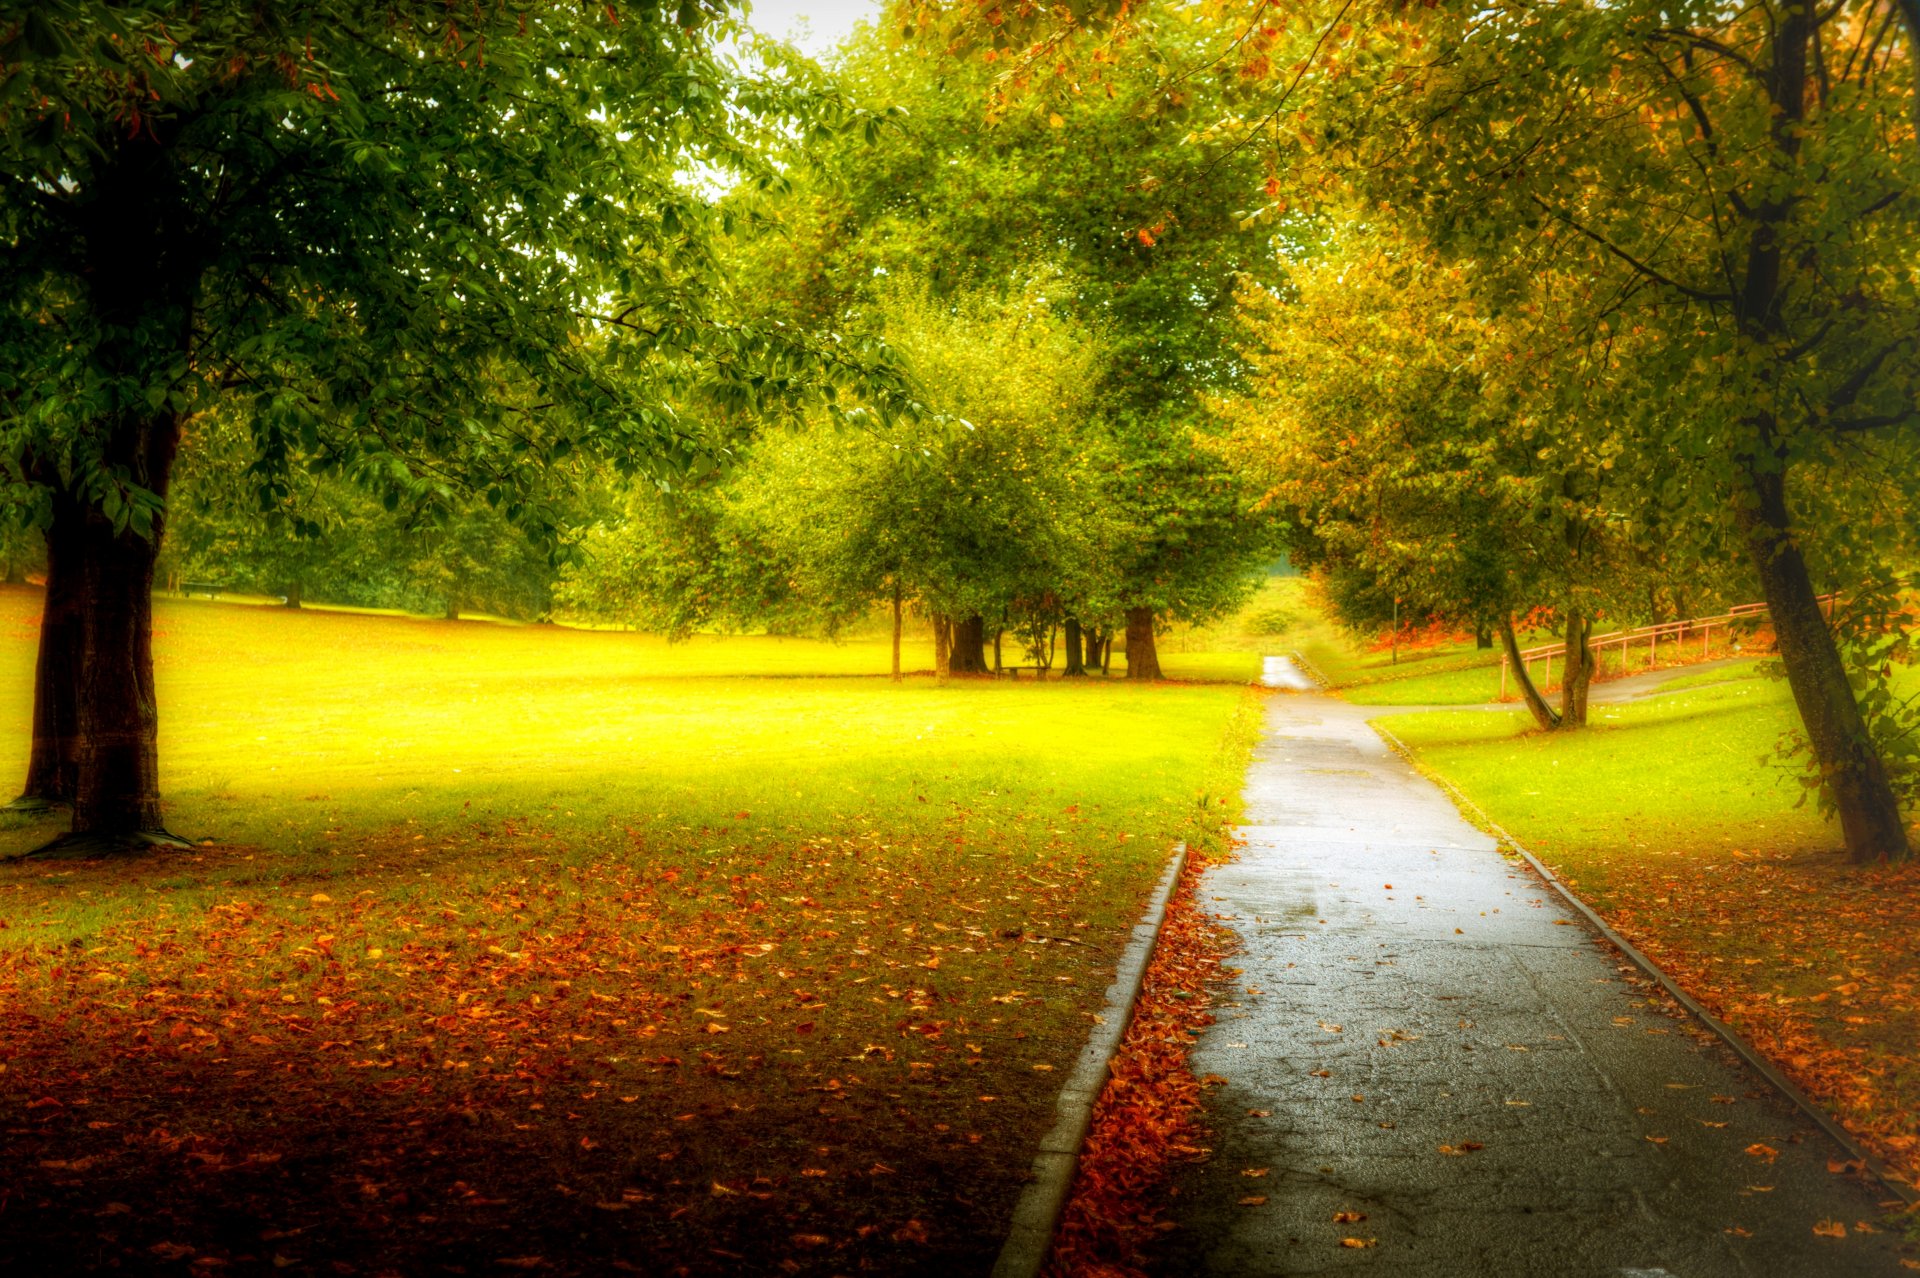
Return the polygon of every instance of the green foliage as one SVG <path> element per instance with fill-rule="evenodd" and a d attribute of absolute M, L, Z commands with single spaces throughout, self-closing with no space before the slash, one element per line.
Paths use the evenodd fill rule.
<path fill-rule="evenodd" d="M 0 441 L 16 475 L 77 489 L 122 527 L 150 530 L 166 483 L 164 455 L 134 452 L 130 425 L 235 404 L 245 409 L 252 477 L 269 504 L 289 496 L 290 474 L 311 467 L 350 475 L 391 509 L 442 504 L 460 487 L 543 535 L 557 522 L 538 492 L 540 464 L 590 452 L 622 469 L 703 470 L 722 456 L 732 429 L 694 431 L 679 406 L 697 399 L 737 413 L 784 411 L 804 402 L 841 412 L 854 379 L 871 413 L 907 404 L 902 383 L 868 367 L 862 346 L 739 321 L 709 245 L 723 219 L 675 175 L 697 164 L 776 181 L 756 150 L 773 127 L 842 128 L 854 117 L 777 72 L 751 76 L 714 56 L 714 40 L 738 33 L 729 9 L 713 0 L 597 6 L 542 2 L 459 10 L 434 1 L 311 0 L 285 5 L 56 0 L 9 21 L 0 45 L 5 101 L 0 137 Z"/>

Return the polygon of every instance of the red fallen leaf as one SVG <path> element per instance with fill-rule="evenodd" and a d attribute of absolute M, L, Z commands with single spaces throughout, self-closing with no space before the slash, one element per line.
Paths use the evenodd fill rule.
<path fill-rule="evenodd" d="M 927 1227 L 919 1219 L 911 1219 L 893 1231 L 891 1237 L 897 1243 L 910 1243 L 924 1245 L 929 1242 Z"/>
<path fill-rule="evenodd" d="M 795 1026 L 795 1032 L 802 1035 L 811 1034 L 815 1028 L 815 1022 L 808 1021 L 800 1023 Z"/>
<path fill-rule="evenodd" d="M 1372 1238 L 1363 1239 L 1349 1237 L 1340 1239 L 1340 1246 L 1344 1248 L 1355 1249 L 1371 1248 L 1377 1245 L 1377 1240 Z"/>

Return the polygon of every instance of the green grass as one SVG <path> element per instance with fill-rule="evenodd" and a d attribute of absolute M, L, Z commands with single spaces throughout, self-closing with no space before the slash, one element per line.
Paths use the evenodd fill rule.
<path fill-rule="evenodd" d="M 1624 846 L 1762 845 L 1798 849 L 1830 846 L 1833 834 L 1810 809 L 1793 809 L 1800 787 L 1787 771 L 1758 761 L 1795 722 L 1785 685 L 1753 679 L 1686 690 L 1673 696 L 1616 707 L 1596 706 L 1586 732 L 1536 733 L 1524 712 L 1438 712 L 1395 717 L 1389 726 L 1427 763 L 1463 789 L 1524 843 L 1563 857 L 1599 887 L 1611 871 L 1610 855 Z"/>
<path fill-rule="evenodd" d="M 497 1256 L 617 1257 L 642 1267 L 767 1268 L 796 1253 L 804 1271 L 985 1267 L 1131 924 L 1176 838 L 1220 846 L 1258 723 L 1258 694 L 1228 684 L 886 679 L 888 643 L 704 638 L 681 646 L 620 634 L 159 601 L 156 639 L 169 826 L 213 844 L 135 864 L 0 866 L 0 980 L 16 1018 L 0 1050 L 16 1120 L 0 1145 L 23 1203 L 64 1204 L 77 1232 L 44 1230 L 46 1257 L 83 1247 L 137 1269 L 157 1246 L 233 1261 L 272 1229 L 302 1264 L 492 1267 Z M 0 591 L 0 769 L 23 770 L 37 593 Z M 0 849 L 29 847 L 51 824 L 13 818 Z M 1194 653 L 1185 668 L 1225 676 L 1240 659 Z M 273 1218 L 234 1234 L 228 1223 L 269 1200 Z M 139 1212 L 95 1223 L 106 1202 L 142 1202 Z M 45 1095 L 65 1107 L 46 1116 L 19 1108 Z M 908 665 L 932 665 L 915 635 Z"/>

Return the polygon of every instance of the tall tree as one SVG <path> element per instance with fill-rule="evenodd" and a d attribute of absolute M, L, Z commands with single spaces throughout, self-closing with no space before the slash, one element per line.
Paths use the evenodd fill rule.
<path fill-rule="evenodd" d="M 462 486 L 538 532 L 552 520 L 526 487 L 541 460 L 591 450 L 624 467 L 701 468 L 724 443 L 691 432 L 675 403 L 702 393 L 742 410 L 844 383 L 861 359 L 856 348 L 731 322 L 709 244 L 713 212 L 674 177 L 696 162 L 765 174 L 755 149 L 771 120 L 803 105 L 779 77 L 749 80 L 713 56 L 713 40 L 736 29 L 718 0 L 584 6 L 556 1 L 461 7 L 430 0 L 311 0 L 262 6 L 249 0 L 46 0 L 0 15 L 0 443 L 15 474 L 49 494 L 49 573 L 29 795 L 73 804 L 73 851 L 163 843 L 149 598 L 173 472 L 188 416 L 236 399 L 245 406 L 253 474 L 271 499 L 301 463 L 351 471 L 392 508 Z"/>

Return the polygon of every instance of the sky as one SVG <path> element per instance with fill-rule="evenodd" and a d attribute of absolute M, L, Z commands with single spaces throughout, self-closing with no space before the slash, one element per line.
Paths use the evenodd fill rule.
<path fill-rule="evenodd" d="M 788 39 L 810 55 L 818 57 L 843 39 L 857 22 L 877 17 L 881 7 L 879 0 L 752 0 L 751 25 L 765 34 Z M 806 35 L 799 33 L 804 25 Z"/>

